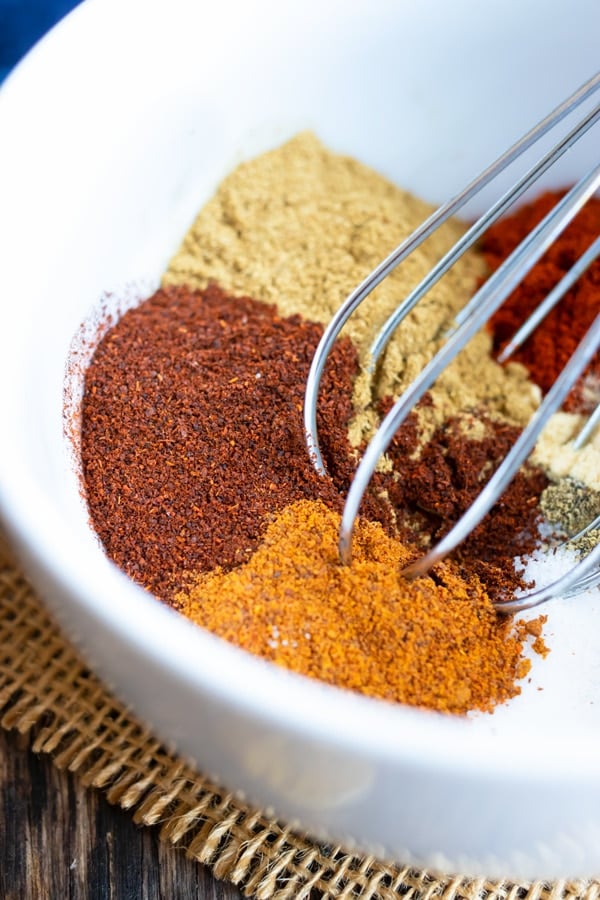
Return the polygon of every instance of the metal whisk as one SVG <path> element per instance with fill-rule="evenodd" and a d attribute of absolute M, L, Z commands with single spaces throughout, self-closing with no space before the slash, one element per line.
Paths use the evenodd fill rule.
<path fill-rule="evenodd" d="M 480 330 L 593 194 L 600 188 L 600 163 L 592 168 L 557 204 L 544 220 L 534 229 L 461 310 L 444 344 L 392 407 L 371 440 L 356 471 L 345 504 L 339 535 L 340 561 L 350 563 L 353 529 L 362 499 L 379 460 L 399 428 L 421 398 L 474 334 Z M 344 324 L 359 305 L 384 278 L 437 229 L 522 154 L 600 89 L 600 71 L 527 133 L 451 200 L 444 204 L 386 258 L 367 277 L 344 302 L 327 327 L 314 356 L 306 385 L 304 416 L 307 447 L 317 472 L 326 474 L 320 450 L 316 419 L 319 385 L 329 353 Z M 600 345 L 600 313 L 584 337 L 530 421 L 480 494 L 447 534 L 432 549 L 402 571 L 407 578 L 423 575 L 436 563 L 456 548 L 494 505 L 532 451 L 549 418 L 557 411 Z M 426 293 L 476 241 L 487 228 L 600 119 L 599 102 L 494 204 L 479 218 L 395 310 L 378 333 L 370 349 L 370 370 L 374 369 L 393 332 Z M 600 583 L 600 543 L 566 573 L 544 588 L 534 589 L 513 600 L 496 604 L 498 609 L 508 613 L 524 610 L 554 597 L 574 595 Z M 504 361 L 527 337 L 600 253 L 600 235 L 526 322 L 503 351 L 499 361 Z M 600 403 L 573 441 L 576 449 L 585 444 L 600 421 Z M 600 527 L 600 516 L 583 531 Z"/>

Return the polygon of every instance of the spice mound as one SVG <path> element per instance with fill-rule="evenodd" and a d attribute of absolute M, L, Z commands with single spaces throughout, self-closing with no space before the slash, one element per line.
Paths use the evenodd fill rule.
<path fill-rule="evenodd" d="M 232 298 L 214 285 L 202 292 L 180 287 L 160 291 L 121 318 L 100 343 L 87 370 L 82 408 L 81 459 L 91 521 L 109 556 L 124 571 L 163 600 L 170 601 L 186 570 L 204 571 L 218 565 L 230 567 L 243 561 L 259 542 L 266 526 L 265 516 L 298 498 L 320 498 L 337 507 L 352 467 L 347 432 L 352 381 L 357 357 L 348 340 L 337 343 L 325 373 L 319 422 L 327 439 L 325 450 L 328 465 L 338 481 L 318 477 L 307 457 L 301 413 L 304 388 L 312 355 L 324 329 L 297 316 L 281 318 L 273 306 L 242 297 Z"/>
<path fill-rule="evenodd" d="M 516 352 L 514 357 L 528 368 L 537 384 L 546 392 L 550 389 L 600 309 L 600 260 L 596 259 L 555 307 L 547 315 L 524 344 Z M 600 198 L 592 197 L 491 319 L 495 347 L 500 347 L 513 337 L 514 333 L 600 234 Z M 513 214 L 502 219 L 488 230 L 482 241 L 482 251 L 490 267 L 495 270 L 517 246 L 551 210 L 564 195 L 564 192 L 546 192 Z M 583 377 L 571 392 L 564 405 L 566 411 L 592 411 L 600 399 L 600 351 L 595 354 Z"/>
<path fill-rule="evenodd" d="M 219 570 L 198 576 L 191 590 L 176 596 L 177 607 L 192 620 L 253 653 L 294 671 L 378 698 L 457 714 L 475 709 L 488 711 L 521 691 L 514 681 L 527 673 L 530 663 L 522 657 L 525 629 L 497 616 L 481 583 L 475 576 L 466 581 L 452 562 L 439 563 L 430 576 L 408 582 L 398 573 L 411 557 L 411 550 L 386 535 L 379 524 L 362 520 L 357 522 L 352 566 L 340 565 L 337 544 L 340 516 L 319 501 L 296 501 L 278 514 L 270 524 L 259 548 L 246 563 L 227 573 Z"/>

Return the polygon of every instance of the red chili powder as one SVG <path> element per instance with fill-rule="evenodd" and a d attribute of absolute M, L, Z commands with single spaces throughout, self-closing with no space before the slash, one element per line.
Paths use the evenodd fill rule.
<path fill-rule="evenodd" d="M 600 259 L 597 259 L 550 313 L 513 357 L 527 367 L 536 383 L 547 393 L 600 309 Z M 519 327 L 600 233 L 600 198 L 591 198 L 491 320 L 495 349 L 501 348 L 514 334 Z M 546 193 L 494 224 L 482 239 L 481 249 L 492 270 L 496 269 L 564 195 L 563 191 Z M 590 411 L 600 399 L 600 353 L 595 356 L 584 377 L 567 398 L 565 409 L 572 411 Z"/>
<path fill-rule="evenodd" d="M 319 405 L 319 425 L 330 478 L 319 478 L 308 461 L 301 413 L 308 370 L 323 328 L 296 316 L 281 318 L 273 307 L 246 297 L 232 298 L 213 285 L 201 293 L 182 287 L 160 290 L 136 309 L 129 310 L 101 341 L 86 372 L 82 410 L 81 456 L 84 482 L 92 523 L 110 558 L 131 577 L 163 599 L 170 600 L 186 572 L 210 570 L 217 564 L 227 569 L 247 559 L 262 538 L 270 514 L 299 499 L 319 499 L 338 510 L 355 466 L 347 435 L 357 355 L 348 339 L 337 342 L 324 376 Z M 374 495 L 367 499 L 367 514 L 384 522 L 391 517 L 388 508 Z"/>
<path fill-rule="evenodd" d="M 394 466 L 395 477 L 388 487 L 389 496 L 398 516 L 398 528 L 404 528 L 404 540 L 425 535 L 432 544 L 446 534 L 472 503 L 503 460 L 521 432 L 519 428 L 491 418 L 480 410 L 471 416 L 485 427 L 484 437 L 478 438 L 466 436 L 467 416 L 450 418 L 436 430 L 431 439 L 415 454 L 418 437 L 414 419 L 410 418 L 395 436 L 387 453 Z M 492 509 L 453 554 L 465 577 L 474 572 L 480 577 L 492 599 L 497 601 L 511 599 L 516 588 L 524 585 L 514 568 L 514 557 L 532 552 L 538 543 L 537 523 L 542 519 L 538 506 L 539 498 L 549 481 L 539 467 L 528 464 L 521 469 Z M 381 405 L 384 413 L 390 408 L 392 401 L 388 399 Z"/>

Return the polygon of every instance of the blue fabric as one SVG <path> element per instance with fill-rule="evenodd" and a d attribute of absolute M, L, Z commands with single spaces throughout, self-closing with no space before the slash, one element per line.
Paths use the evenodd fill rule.
<path fill-rule="evenodd" d="M 31 47 L 42 36 L 77 4 L 78 0 L 0 0 L 0 82 Z"/>

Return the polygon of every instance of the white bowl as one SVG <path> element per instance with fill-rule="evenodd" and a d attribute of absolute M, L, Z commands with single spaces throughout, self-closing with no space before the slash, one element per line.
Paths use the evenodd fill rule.
<path fill-rule="evenodd" d="M 128 283 L 152 288 L 198 208 L 238 160 L 273 146 L 302 129 L 312 128 L 330 148 L 354 155 L 428 200 L 443 201 L 597 68 L 600 7 L 596 0 L 574 0 L 568 4 L 515 0 L 400 3 L 395 0 L 272 2 L 137 2 L 89 0 L 40 43 L 7 81 L 0 94 L 0 239 L 2 272 L 0 498 L 1 514 L 34 584 L 95 669 L 157 732 L 217 780 L 305 829 L 400 861 L 507 877 L 582 876 L 600 872 L 600 725 L 597 597 L 548 606 L 550 657 L 537 663 L 521 697 L 492 715 L 458 720 L 369 700 L 319 685 L 265 664 L 195 628 L 136 588 L 105 559 L 88 525 L 62 421 L 65 369 L 73 336 L 109 290 L 122 297 Z M 593 141 L 545 178 L 547 185 L 569 183 L 593 157 Z"/>

